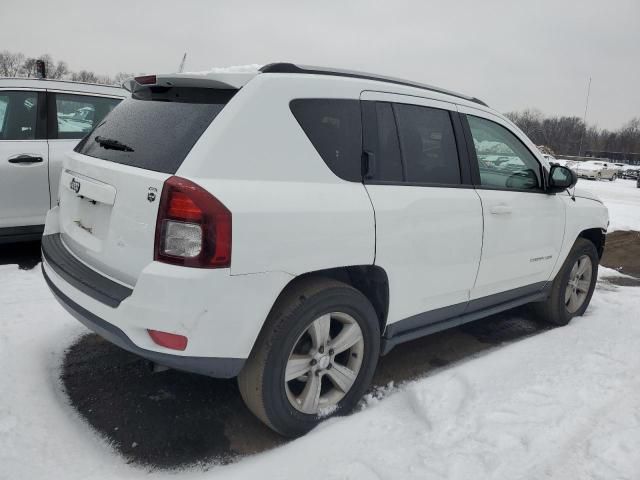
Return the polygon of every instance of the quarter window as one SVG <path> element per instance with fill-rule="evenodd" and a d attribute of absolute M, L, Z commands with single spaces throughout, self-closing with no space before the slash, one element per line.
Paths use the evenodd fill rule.
<path fill-rule="evenodd" d="M 461 180 L 457 150 L 452 124 L 448 111 L 426 107 L 402 104 L 395 104 L 394 108 L 396 114 L 402 157 L 405 165 L 407 182 L 442 184 L 459 184 Z"/>
<path fill-rule="evenodd" d="M 36 132 L 38 95 L 37 92 L 19 91 L 14 92 L 0 92 L 0 140 L 31 140 L 36 138 Z"/>
<path fill-rule="evenodd" d="M 540 165 L 533 155 L 516 136 L 504 127 L 494 122 L 481 118 L 467 115 L 469 125 L 476 153 L 480 176 L 480 182 L 482 186 L 520 190 L 535 190 L 542 187 Z"/>
<path fill-rule="evenodd" d="M 290 108 L 294 116 L 321 157 L 330 169 L 340 178 L 351 181 L 362 181 L 361 165 L 362 145 L 362 131 L 360 106 L 358 100 L 343 99 L 297 99 L 290 102 Z"/>
<path fill-rule="evenodd" d="M 55 102 L 56 106 L 56 120 L 57 124 L 58 138 L 63 139 L 79 139 L 83 137 L 95 127 L 120 101 L 120 99 L 70 94 L 65 94 L 57 93 Z"/>

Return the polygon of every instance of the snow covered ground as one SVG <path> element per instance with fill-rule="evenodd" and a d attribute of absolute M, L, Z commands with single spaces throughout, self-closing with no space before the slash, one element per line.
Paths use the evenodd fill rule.
<path fill-rule="evenodd" d="M 579 187 L 596 193 L 603 201 L 607 206 L 609 210 L 610 220 L 609 232 L 617 230 L 633 230 L 640 231 L 640 215 L 637 210 L 640 209 L 640 189 L 636 187 L 636 181 L 632 180 L 618 179 L 612 182 L 608 181 L 593 181 L 580 179 L 578 183 Z"/>
<path fill-rule="evenodd" d="M 640 479 L 640 287 L 619 287 L 601 280 L 586 315 L 566 326 L 493 348 L 475 357 L 442 368 L 429 375 L 388 390 L 382 398 L 369 398 L 367 408 L 346 418 L 332 419 L 301 439 L 226 466 L 211 465 L 172 472 L 153 471 L 129 465 L 78 416 L 62 391 L 59 376 L 64 349 L 86 330 L 61 309 L 50 294 L 38 268 L 22 272 L 15 264 L 0 267 L 0 479 L 136 479 L 179 478 L 195 479 L 236 478 L 375 479 L 379 478 L 426 479 Z M 627 181 L 583 182 L 609 204 L 613 229 L 640 228 L 640 190 Z M 602 268 L 600 276 L 618 276 L 617 272 Z"/>

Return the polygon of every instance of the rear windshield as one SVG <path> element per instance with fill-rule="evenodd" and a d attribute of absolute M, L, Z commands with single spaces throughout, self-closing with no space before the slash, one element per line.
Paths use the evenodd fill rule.
<path fill-rule="evenodd" d="M 135 91 L 131 98 L 122 102 L 86 137 L 76 146 L 75 151 L 85 155 L 117 163 L 174 175 L 193 146 L 205 130 L 238 90 L 227 90 L 184 87 L 148 87 Z"/>

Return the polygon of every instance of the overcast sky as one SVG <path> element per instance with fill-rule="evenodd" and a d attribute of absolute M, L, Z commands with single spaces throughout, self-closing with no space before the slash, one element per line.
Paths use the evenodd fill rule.
<path fill-rule="evenodd" d="M 72 70 L 88 69 L 99 73 L 176 71 L 184 52 L 188 52 L 186 67 L 188 71 L 206 70 L 210 67 L 282 61 L 355 69 L 410 79 L 477 96 L 501 112 L 535 107 L 546 114 L 576 115 L 583 117 L 588 78 L 593 77 L 587 122 L 614 129 L 640 114 L 640 0 L 508 1 L 479 0 L 427 1 L 392 0 L 382 1 L 296 0 L 228 1 L 208 0 L 102 1 L 0 0 L 0 50 L 21 51 L 30 57 L 46 53 L 67 62 Z"/>

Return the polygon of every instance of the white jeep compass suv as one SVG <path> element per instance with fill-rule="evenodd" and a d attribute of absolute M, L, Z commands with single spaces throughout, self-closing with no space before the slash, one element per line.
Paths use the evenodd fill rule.
<path fill-rule="evenodd" d="M 242 396 L 250 409 L 269 426 L 287 437 L 304 434 L 326 416 L 350 412 L 369 386 L 378 358 L 400 343 L 534 301 L 543 319 L 559 326 L 585 311 L 593 291 L 608 222 L 607 209 L 592 194 L 566 191 L 578 181 L 573 172 L 562 166 L 550 167 L 529 139 L 509 121 L 477 99 L 410 82 L 364 74 L 274 63 L 254 73 L 197 75 L 181 74 L 141 76 L 129 82 L 133 97 L 122 102 L 70 154 L 61 177 L 58 206 L 49 211 L 42 244 L 44 277 L 60 303 L 81 322 L 114 344 L 164 366 L 224 378 L 237 376 Z"/>

